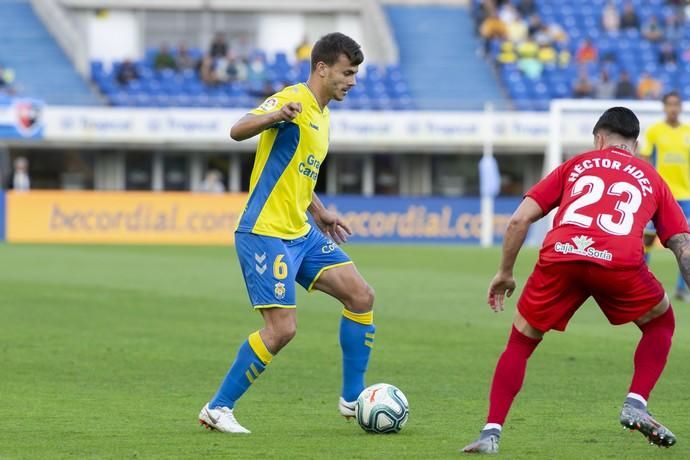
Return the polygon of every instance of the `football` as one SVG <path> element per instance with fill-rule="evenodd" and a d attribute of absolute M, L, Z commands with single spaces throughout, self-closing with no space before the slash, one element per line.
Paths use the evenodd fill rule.
<path fill-rule="evenodd" d="M 392 385 L 383 383 L 379 383 L 371 386 L 362 391 L 357 400 L 356 407 L 356 419 L 359 424 L 366 432 L 375 433 L 396 433 L 400 431 L 407 422 L 409 413 L 409 407 L 407 399 L 400 389 Z"/>

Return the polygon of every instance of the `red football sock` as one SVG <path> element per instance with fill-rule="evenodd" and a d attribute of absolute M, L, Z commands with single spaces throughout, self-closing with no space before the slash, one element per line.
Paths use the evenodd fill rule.
<path fill-rule="evenodd" d="M 673 309 L 669 306 L 668 310 L 662 315 L 641 326 L 642 335 L 634 355 L 634 373 L 629 392 L 638 394 L 647 399 L 664 369 L 670 351 L 675 325 Z"/>
<path fill-rule="evenodd" d="M 503 425 L 513 401 L 523 383 L 528 359 L 531 355 L 541 340 L 528 337 L 520 332 L 513 326 L 512 331 L 505 350 L 499 359 L 496 367 L 490 393 L 490 404 L 487 423 L 495 423 Z"/>

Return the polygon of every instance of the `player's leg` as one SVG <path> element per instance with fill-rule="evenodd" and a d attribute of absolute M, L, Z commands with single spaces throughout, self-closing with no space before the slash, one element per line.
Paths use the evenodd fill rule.
<path fill-rule="evenodd" d="M 357 271 L 353 264 L 348 264 L 330 269 L 322 273 L 314 285 L 314 289 L 324 292 L 340 300 L 344 307 L 342 313 L 339 336 L 342 356 L 343 375 L 341 397 L 339 406 L 341 414 L 350 417 L 354 416 L 354 402 L 365 387 L 365 375 L 374 341 L 375 331 L 373 315 L 374 291 Z"/>
<path fill-rule="evenodd" d="M 264 371 L 276 353 L 286 345 L 294 336 L 296 332 L 295 289 L 295 271 L 292 266 L 292 259 L 288 249 L 281 239 L 238 233 L 236 237 L 236 249 L 251 302 L 254 308 L 261 311 L 264 321 L 264 328 L 254 332 L 241 344 L 234 361 L 212 400 L 202 410 L 198 418 L 202 424 L 220 431 L 238 433 L 249 433 L 235 419 L 233 413 L 235 403 Z"/>
<path fill-rule="evenodd" d="M 650 415 L 647 409 L 647 401 L 652 390 L 659 379 L 665 367 L 670 350 L 675 326 L 675 320 L 672 307 L 666 296 L 664 300 L 649 312 L 635 322 L 643 333 L 634 355 L 634 372 L 631 384 L 620 415 L 620 422 L 626 428 L 638 430 L 651 442 L 660 446 L 670 447 L 676 443 L 676 438 L 674 434 Z"/>
<path fill-rule="evenodd" d="M 498 447 L 503 425 L 513 402 L 524 382 L 528 360 L 540 342 L 544 333 L 530 325 L 520 313 L 516 312 L 511 332 L 506 347 L 497 362 L 492 381 L 489 398 L 490 402 L 486 423 L 480 433 L 479 439 L 463 448 L 463 452 L 470 453 L 498 453 Z"/>
<path fill-rule="evenodd" d="M 656 280 L 645 265 L 638 269 L 612 273 L 603 268 L 594 278 L 601 284 L 595 290 L 594 296 L 604 313 L 612 324 L 624 324 L 633 320 L 643 333 L 634 354 L 634 371 L 632 381 L 620 415 L 620 422 L 624 427 L 639 430 L 654 444 L 669 447 L 675 443 L 675 436 L 652 417 L 647 410 L 647 401 L 652 390 L 659 379 L 666 364 L 675 327 L 673 310 L 661 284 Z"/>
<path fill-rule="evenodd" d="M 575 278 L 570 278 L 571 271 L 579 269 L 568 264 L 542 265 L 538 264 L 526 284 L 520 299 L 508 342 L 496 365 L 490 391 L 490 403 L 485 425 L 476 441 L 466 446 L 462 451 L 469 453 L 497 453 L 500 438 L 503 426 L 513 402 L 524 382 L 528 360 L 540 342 L 545 332 L 551 329 L 564 330 L 570 318 L 589 295 L 582 291 Z"/>
<path fill-rule="evenodd" d="M 253 332 L 242 344 L 230 369 L 213 399 L 209 403 L 209 408 L 226 407 L 233 409 L 236 402 L 249 388 L 264 371 L 273 358 L 294 336 L 296 332 L 296 309 L 266 308 L 260 310 L 264 319 L 265 326 L 260 330 Z"/>
<path fill-rule="evenodd" d="M 364 387 L 364 376 L 366 372 L 374 340 L 375 329 L 373 318 L 374 291 L 361 276 L 347 255 L 336 245 L 315 229 L 309 236 L 311 245 L 305 256 L 296 280 L 308 290 L 318 290 L 326 293 L 339 300 L 343 305 L 339 336 L 343 359 L 343 381 L 339 409 L 342 415 L 349 417 L 354 416 L 354 403 Z"/>
<path fill-rule="evenodd" d="M 646 263 L 649 264 L 652 250 L 656 239 L 656 231 L 652 222 L 649 222 L 647 226 L 644 231 L 643 244 L 644 242 L 644 258 Z"/>
<path fill-rule="evenodd" d="M 676 289 L 674 297 L 676 300 L 683 301 L 690 301 L 690 291 L 681 273 L 678 272 L 676 283 Z M 690 216 L 690 200 L 679 200 L 678 203 L 683 211 L 686 217 Z"/>

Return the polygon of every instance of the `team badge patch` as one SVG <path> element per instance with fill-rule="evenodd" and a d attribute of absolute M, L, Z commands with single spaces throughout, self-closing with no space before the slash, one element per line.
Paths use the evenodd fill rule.
<path fill-rule="evenodd" d="M 274 292 L 276 299 L 280 300 L 284 298 L 286 293 L 285 285 L 281 282 L 277 282 L 275 285 Z"/>
<path fill-rule="evenodd" d="M 272 97 L 264 101 L 259 107 L 260 110 L 265 111 L 269 111 L 276 107 L 278 102 L 277 99 Z"/>

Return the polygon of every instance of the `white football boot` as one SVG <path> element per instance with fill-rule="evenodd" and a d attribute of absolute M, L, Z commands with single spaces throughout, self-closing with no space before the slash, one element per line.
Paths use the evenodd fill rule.
<path fill-rule="evenodd" d="M 251 432 L 238 423 L 233 414 L 233 410 L 227 407 L 220 407 L 213 409 L 209 408 L 208 402 L 201 410 L 199 414 L 199 420 L 200 424 L 209 429 L 227 433 L 238 433 L 249 434 Z"/>
<path fill-rule="evenodd" d="M 356 401 L 350 402 L 345 401 L 343 397 L 339 397 L 338 409 L 341 415 L 347 419 L 355 418 L 355 413 Z"/>

